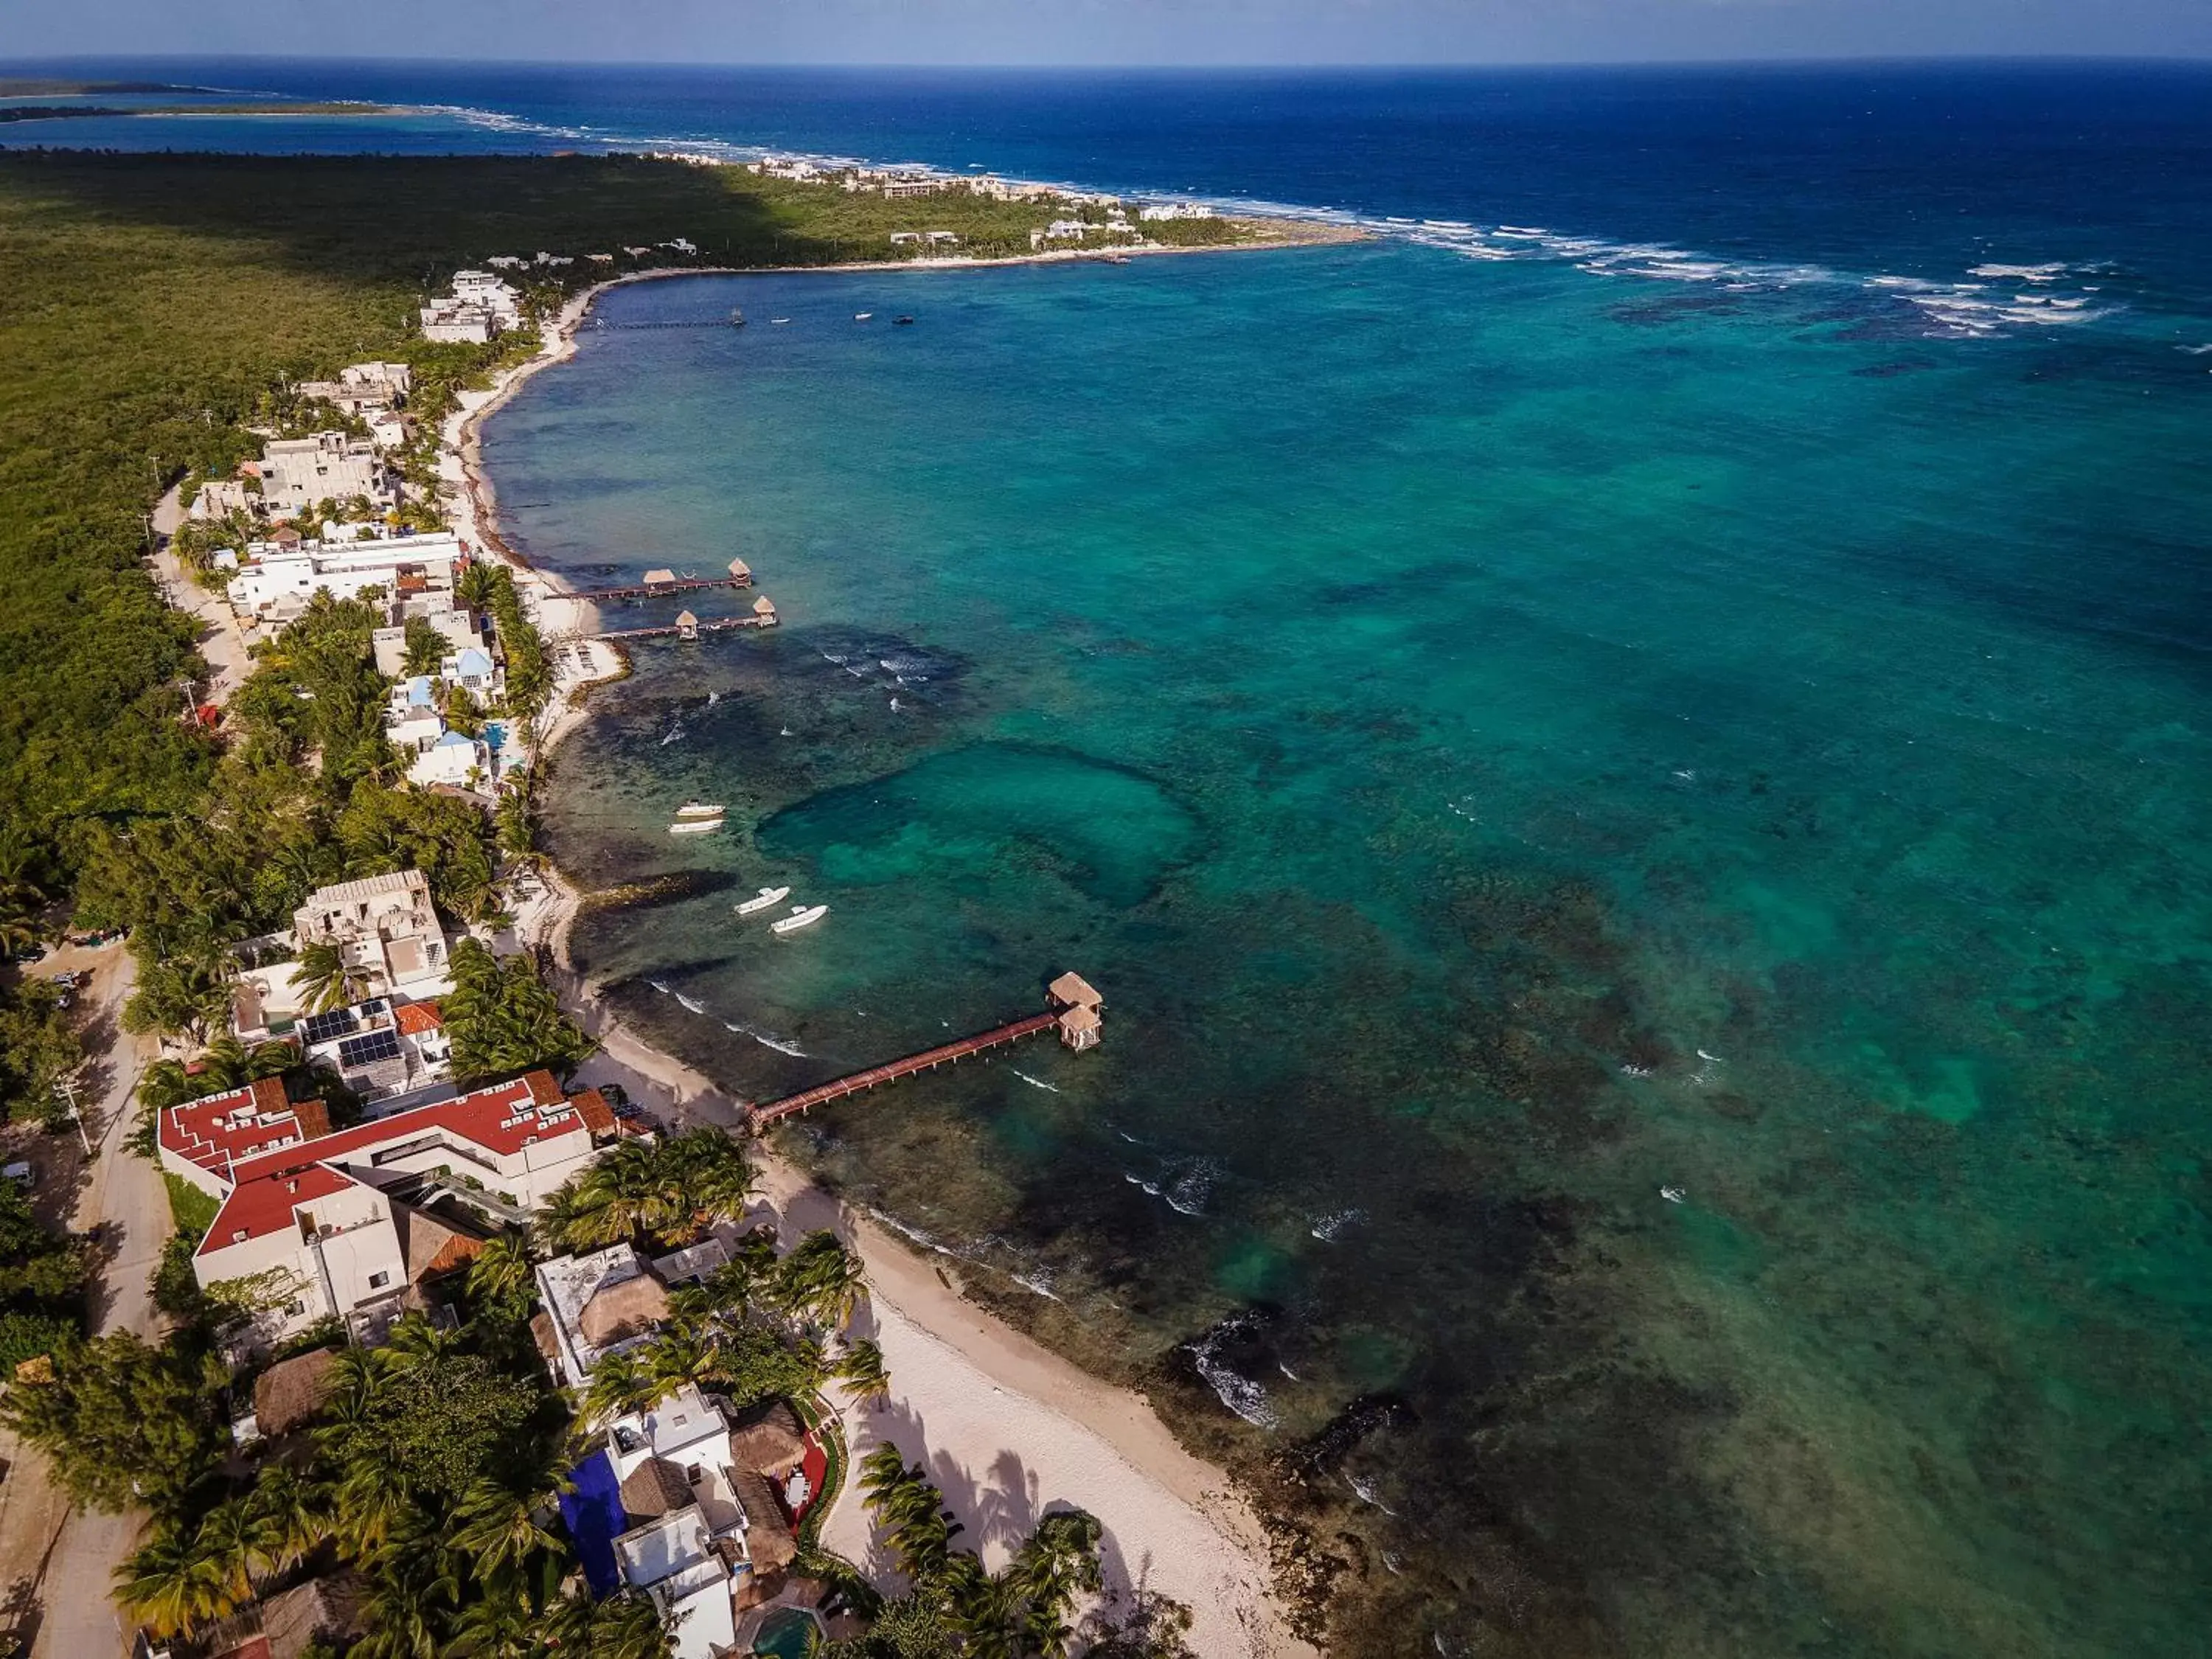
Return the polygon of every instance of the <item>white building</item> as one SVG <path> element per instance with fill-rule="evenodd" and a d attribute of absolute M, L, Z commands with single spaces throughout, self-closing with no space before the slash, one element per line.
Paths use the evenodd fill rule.
<path fill-rule="evenodd" d="M 252 1279 L 264 1309 L 253 1338 L 270 1343 L 334 1314 L 358 1330 L 396 1315 L 413 1285 L 466 1263 L 479 1242 L 452 1218 L 471 1176 L 493 1203 L 514 1212 L 532 1208 L 592 1161 L 616 1130 L 615 1117 L 595 1091 L 565 1097 L 550 1073 L 539 1071 L 517 1080 L 332 1133 L 319 1103 L 287 1103 L 276 1080 L 164 1110 L 156 1125 L 161 1165 L 222 1201 L 192 1264 L 201 1285 Z"/>
<path fill-rule="evenodd" d="M 227 591 L 233 609 L 240 617 L 283 622 L 298 614 L 317 591 L 326 591 L 335 599 L 354 599 L 373 587 L 401 602 L 437 590 L 449 592 L 465 556 L 457 536 L 449 532 L 374 538 L 340 544 L 304 541 L 293 547 L 278 542 L 251 544 Z"/>
<path fill-rule="evenodd" d="M 495 314 L 484 307 L 441 300 L 419 308 L 422 333 L 428 341 L 444 343 L 489 343 L 498 331 L 499 325 Z"/>
<path fill-rule="evenodd" d="M 348 1007 L 308 1015 L 293 1024 L 290 1033 L 309 1061 L 333 1070 L 364 1103 L 386 1103 L 372 1115 L 386 1115 L 401 1103 L 423 1103 L 428 1091 L 450 1081 L 450 1043 L 444 1032 L 440 1006 L 435 1000 L 395 1005 L 389 998 L 373 998 Z"/>
<path fill-rule="evenodd" d="M 599 1362 L 609 1354 L 637 1346 L 667 1316 L 670 1305 L 665 1287 L 630 1244 L 623 1243 L 585 1255 L 560 1257 L 539 1265 L 535 1272 L 544 1311 L 533 1323 L 555 1376 L 567 1387 L 585 1388 Z"/>
<path fill-rule="evenodd" d="M 306 438 L 271 441 L 264 448 L 261 462 L 262 500 L 264 511 L 279 515 L 295 514 L 317 502 L 365 496 L 374 501 L 388 502 L 392 495 L 389 475 L 373 442 L 329 430 Z"/>
<path fill-rule="evenodd" d="M 448 649 L 444 654 L 450 657 L 471 651 L 483 652 L 486 646 L 471 612 L 454 606 L 449 592 L 437 592 L 406 602 L 401 606 L 402 620 L 392 626 L 375 629 L 371 637 L 378 673 L 397 680 L 405 674 L 407 618 L 423 621 L 438 634 Z"/>
<path fill-rule="evenodd" d="M 352 364 L 342 370 L 337 380 L 301 382 L 297 389 L 301 397 L 331 403 L 349 415 L 392 410 L 404 404 L 411 387 L 411 367 L 404 363 L 376 362 Z"/>
<path fill-rule="evenodd" d="M 362 977 L 373 995 L 434 996 L 449 988 L 447 946 L 422 873 L 410 869 L 325 887 L 314 892 L 294 915 L 294 940 L 301 951 L 312 944 L 328 943 L 340 946 L 349 969 Z"/>
<path fill-rule="evenodd" d="M 503 329 L 519 327 L 522 319 L 520 294 L 501 277 L 486 270 L 467 270 L 456 272 L 451 285 L 452 300 L 461 305 L 476 307 L 490 313 Z"/>
<path fill-rule="evenodd" d="M 495 760 L 489 744 L 482 739 L 447 728 L 410 762 L 408 780 L 420 787 L 443 787 L 470 790 L 483 790 L 495 778 Z"/>
<path fill-rule="evenodd" d="M 1140 220 L 1151 222 L 1211 218 L 1218 216 L 1215 210 L 1208 205 L 1198 202 L 1177 201 L 1146 204 L 1140 210 L 1139 216 Z"/>

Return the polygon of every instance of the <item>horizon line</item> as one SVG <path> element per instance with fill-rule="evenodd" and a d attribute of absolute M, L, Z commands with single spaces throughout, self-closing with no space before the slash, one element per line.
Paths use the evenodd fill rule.
<path fill-rule="evenodd" d="M 337 64 L 571 68 L 581 64 L 634 70 L 689 70 L 732 69 L 866 72 L 902 70 L 945 73 L 1008 71 L 1186 74 L 1358 72 L 1417 76 L 1487 70 L 1661 70 L 1960 65 L 2134 64 L 2166 66 L 2212 66 L 2212 52 L 2169 54 L 2028 51 L 1798 55 L 1734 58 L 1498 58 L 1410 63 L 1382 60 L 1194 62 L 1069 62 L 1054 60 L 837 62 L 793 59 L 710 59 L 685 61 L 597 56 L 543 58 L 233 52 L 71 52 L 0 59 L 0 70 L 57 64 L 189 63 Z"/>

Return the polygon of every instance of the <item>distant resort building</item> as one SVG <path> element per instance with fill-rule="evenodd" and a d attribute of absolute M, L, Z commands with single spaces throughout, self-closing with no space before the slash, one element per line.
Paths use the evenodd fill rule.
<path fill-rule="evenodd" d="M 281 531 L 268 540 L 217 553 L 216 565 L 235 570 L 225 589 L 233 609 L 241 620 L 283 623 L 299 615 L 318 590 L 340 599 L 358 598 L 371 588 L 380 589 L 387 599 L 398 603 L 439 590 L 449 592 L 468 558 L 457 536 L 449 532 L 392 536 L 367 535 L 353 540 L 308 539 Z"/>

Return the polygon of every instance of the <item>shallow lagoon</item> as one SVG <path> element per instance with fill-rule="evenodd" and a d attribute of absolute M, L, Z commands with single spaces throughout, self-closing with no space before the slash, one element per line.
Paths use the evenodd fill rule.
<path fill-rule="evenodd" d="M 1357 1398 L 1377 1401 L 1318 1478 L 1345 1505 L 1341 1589 L 1389 1609 L 1371 1651 L 1419 1628 L 1456 1651 L 2185 1652 L 2202 1615 L 2207 1236 L 2201 1116 L 2208 898 L 2202 365 L 2122 332 L 1941 340 L 1896 296 L 1830 284 L 1733 292 L 1382 246 L 1075 269 L 683 281 L 610 295 L 608 322 L 696 319 L 699 330 L 599 330 L 491 423 L 488 459 L 521 545 L 556 568 L 751 562 L 787 620 L 775 635 L 649 650 L 562 759 L 553 844 L 589 882 L 684 872 L 690 896 L 588 920 L 580 948 L 647 1029 L 747 1094 L 767 1097 L 1029 1009 L 1051 972 L 1079 968 L 1109 999 L 1106 1046 L 1081 1058 L 1037 1047 L 835 1110 L 811 1149 L 829 1173 L 975 1262 L 1011 1309 L 1095 1364 L 1150 1379 L 1170 1409 L 1239 1461 L 1315 1433 Z M 834 908 L 823 926 L 775 941 L 729 906 L 771 879 Z M 686 798 L 730 802 L 731 833 L 671 842 L 668 816 Z"/>

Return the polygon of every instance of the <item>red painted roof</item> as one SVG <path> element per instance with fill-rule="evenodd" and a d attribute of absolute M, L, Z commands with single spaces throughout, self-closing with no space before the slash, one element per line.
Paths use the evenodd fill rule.
<path fill-rule="evenodd" d="M 293 1170 L 260 1179 L 241 1182 L 225 1200 L 196 1255 L 210 1255 L 248 1239 L 279 1232 L 295 1225 L 295 1206 L 308 1206 L 360 1185 L 350 1176 L 325 1164 L 310 1162 Z"/>
<path fill-rule="evenodd" d="M 596 1135 L 614 1132 L 617 1121 L 611 1108 L 598 1088 L 581 1090 L 571 1098 L 570 1103 L 577 1109 L 587 1129 Z"/>
<path fill-rule="evenodd" d="M 518 1079 L 294 1144 L 216 1170 L 235 1182 L 198 1253 L 209 1255 L 238 1243 L 241 1229 L 247 1238 L 264 1236 L 293 1224 L 293 1209 L 358 1184 L 330 1163 L 412 1140 L 439 1130 L 501 1155 L 515 1156 L 530 1142 L 591 1131 L 592 1114 L 586 1097 L 605 1103 L 593 1091 L 567 1101 L 550 1073 L 540 1070 Z"/>
<path fill-rule="evenodd" d="M 419 1036 L 440 1029 L 443 1024 L 441 1012 L 437 1000 L 402 1005 L 392 1011 L 397 1029 L 403 1035 Z"/>
<path fill-rule="evenodd" d="M 272 1078 L 170 1109 L 161 1114 L 158 1132 L 161 1146 L 227 1180 L 234 1164 L 329 1133 L 328 1121 L 319 1100 L 295 1105 L 288 1101 L 282 1078 Z"/>
<path fill-rule="evenodd" d="M 581 1128 L 581 1116 L 568 1105 L 550 1073 L 540 1070 L 515 1080 L 355 1126 L 313 1141 L 236 1164 L 237 1181 L 260 1179 L 310 1162 L 343 1157 L 409 1139 L 432 1129 L 444 1129 L 497 1154 L 513 1156 L 532 1141 Z"/>

